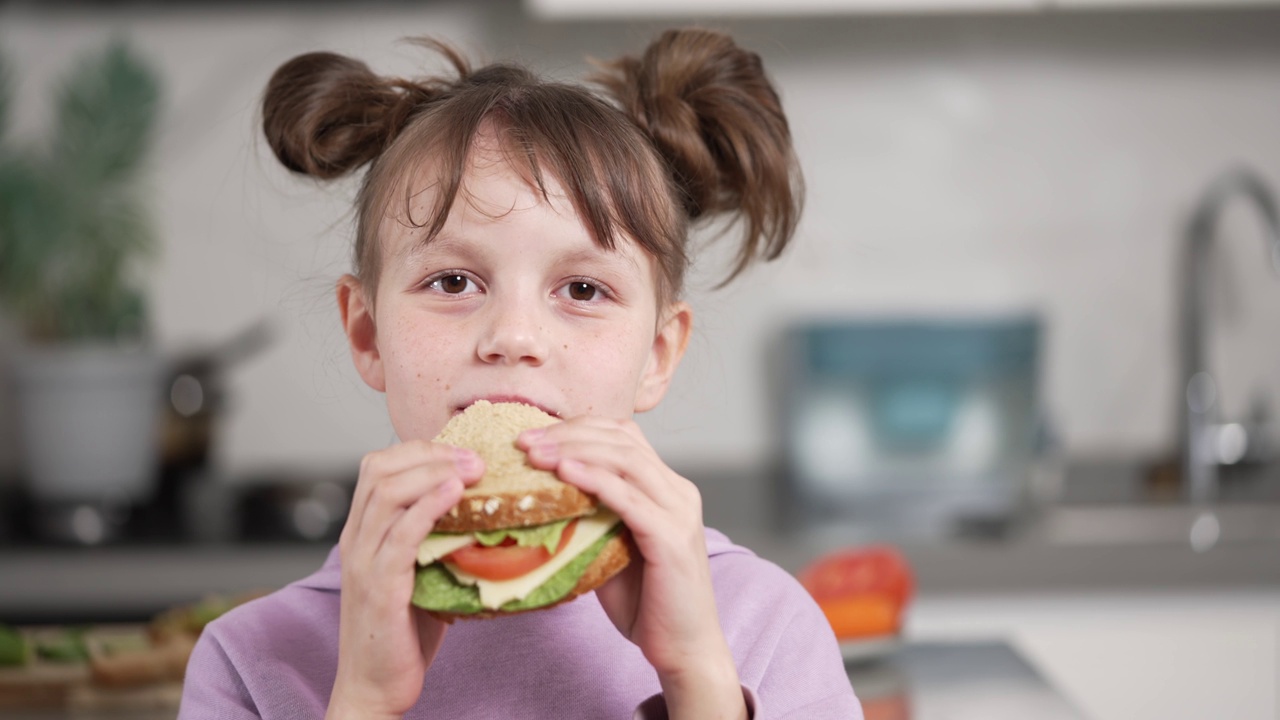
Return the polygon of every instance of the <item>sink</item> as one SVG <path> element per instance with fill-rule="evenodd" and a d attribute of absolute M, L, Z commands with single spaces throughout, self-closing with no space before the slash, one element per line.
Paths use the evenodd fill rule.
<path fill-rule="evenodd" d="M 1161 467 L 1134 461 L 1124 462 L 1079 462 L 1069 469 L 1060 499 L 1040 510 L 1025 529 L 1030 537 L 1053 545 L 1086 546 L 1151 544 L 1188 546 L 1200 552 L 1218 545 L 1246 543 L 1271 543 L 1280 541 L 1280 466 L 1258 465 L 1224 468 L 1220 481 L 1218 500 L 1207 504 L 1184 501 L 1183 494 L 1163 481 Z"/>
<path fill-rule="evenodd" d="M 1202 506 L 1176 505 L 1058 506 L 1046 511 L 1028 532 L 1038 539 L 1052 545 L 1093 545 L 1172 544 L 1188 545 L 1195 551 L 1206 551 L 1215 546 L 1239 543 L 1280 542 L 1280 505 L 1224 504 Z"/>

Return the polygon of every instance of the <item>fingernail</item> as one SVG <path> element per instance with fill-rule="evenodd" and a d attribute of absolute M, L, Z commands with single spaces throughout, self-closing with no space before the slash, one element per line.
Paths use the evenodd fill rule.
<path fill-rule="evenodd" d="M 553 443 L 541 443 L 531 447 L 530 453 L 539 459 L 548 462 L 553 462 L 559 458 L 559 449 L 557 444 Z"/>
<path fill-rule="evenodd" d="M 459 471 L 466 474 L 471 474 L 480 470 L 481 466 L 481 461 L 478 455 L 473 451 L 463 448 L 457 448 L 455 454 L 455 464 Z"/>
<path fill-rule="evenodd" d="M 520 439 L 525 442 L 531 444 L 542 438 L 546 432 L 545 428 L 535 428 L 524 431 L 520 435 Z"/>

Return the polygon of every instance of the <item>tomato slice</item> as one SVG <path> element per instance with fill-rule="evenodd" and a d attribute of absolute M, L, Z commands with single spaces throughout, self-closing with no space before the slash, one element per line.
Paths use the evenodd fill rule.
<path fill-rule="evenodd" d="M 477 543 L 460 549 L 444 557 L 444 561 L 471 575 L 488 580 L 509 580 L 525 574 L 547 562 L 556 554 L 562 551 L 572 537 L 577 523 L 576 518 L 566 526 L 554 553 L 548 552 L 544 546 L 525 547 L 517 546 L 511 538 L 506 538 L 503 544 L 487 547 Z"/>

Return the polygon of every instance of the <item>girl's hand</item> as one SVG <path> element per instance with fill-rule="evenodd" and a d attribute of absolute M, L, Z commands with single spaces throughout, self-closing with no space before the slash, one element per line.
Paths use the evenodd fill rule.
<path fill-rule="evenodd" d="M 350 512 L 339 541 L 342 574 L 338 668 L 327 717 L 400 718 L 420 697 L 425 673 L 442 642 L 446 626 L 411 604 L 417 548 L 439 518 L 460 500 L 464 486 L 474 484 L 483 473 L 483 462 L 475 453 L 436 443 L 413 440 L 368 454 L 363 458 Z"/>
<path fill-rule="evenodd" d="M 619 631 L 640 648 L 659 675 L 670 717 L 745 718 L 746 710 L 736 668 L 718 621 L 702 521 L 701 497 L 695 485 L 665 466 L 634 422 L 583 417 L 523 433 L 516 444 L 527 451 L 533 466 L 554 471 L 565 481 L 596 497 L 624 520 L 640 554 L 624 571 L 596 591 L 601 604 Z"/>

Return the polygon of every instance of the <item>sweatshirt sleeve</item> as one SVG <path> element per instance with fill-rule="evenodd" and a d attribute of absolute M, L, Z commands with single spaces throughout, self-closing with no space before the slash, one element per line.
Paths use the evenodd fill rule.
<path fill-rule="evenodd" d="M 178 716 L 178 720 L 257 720 L 260 716 L 255 707 L 247 687 L 222 645 L 213 632 L 204 632 L 198 639 L 187 666 Z"/>
<path fill-rule="evenodd" d="M 755 720 L 777 719 L 798 720 L 862 720 L 863 712 L 853 690 L 829 624 L 815 605 L 812 612 L 800 607 L 779 635 L 766 671 L 760 678 L 754 692 Z"/>
<path fill-rule="evenodd" d="M 712 567 L 721 623 L 739 669 L 740 678 L 755 720 L 793 719 L 798 720 L 860 720 L 864 715 L 850 682 L 834 633 L 815 601 L 793 576 L 770 562 L 746 553 L 725 556 Z"/>

